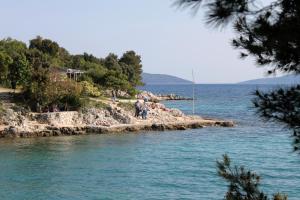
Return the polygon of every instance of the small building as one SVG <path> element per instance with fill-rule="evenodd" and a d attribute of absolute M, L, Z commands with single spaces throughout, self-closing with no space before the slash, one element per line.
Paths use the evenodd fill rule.
<path fill-rule="evenodd" d="M 69 69 L 71 68 L 67 69 L 66 73 L 68 78 L 72 79 L 76 81 L 78 81 L 78 80 L 85 72 L 81 70 L 75 69 Z"/>

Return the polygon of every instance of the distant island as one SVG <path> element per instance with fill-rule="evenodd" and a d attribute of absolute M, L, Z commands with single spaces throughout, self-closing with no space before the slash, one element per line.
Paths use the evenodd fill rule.
<path fill-rule="evenodd" d="M 250 80 L 242 82 L 237 83 L 240 84 L 267 84 L 282 85 L 286 84 L 288 85 L 299 84 L 300 82 L 300 76 L 294 75 L 285 75 L 285 76 L 269 78 L 265 78 Z"/>
<path fill-rule="evenodd" d="M 142 82 L 146 84 L 144 85 L 176 85 L 191 84 L 194 82 L 187 80 L 175 76 L 162 74 L 157 74 L 143 73 L 142 76 Z"/>

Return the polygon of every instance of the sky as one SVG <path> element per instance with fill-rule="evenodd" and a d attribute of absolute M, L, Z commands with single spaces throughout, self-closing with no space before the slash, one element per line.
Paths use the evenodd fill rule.
<path fill-rule="evenodd" d="M 221 30 L 208 27 L 204 21 L 201 12 L 194 16 L 190 10 L 183 10 L 173 6 L 174 0 L 46 0 L 0 0 L 0 39 L 9 37 L 27 42 L 38 35 L 55 41 L 65 48 L 72 54 L 90 53 L 98 57 L 105 57 L 111 52 L 120 55 L 129 50 L 135 50 L 142 58 L 144 72 L 174 75 L 183 78 L 192 80 L 192 70 L 194 71 L 195 81 L 199 83 L 234 83 L 246 80 L 264 77 L 267 70 L 256 66 L 252 58 L 244 60 L 239 59 L 239 52 L 230 46 L 230 40 L 235 36 L 230 27 Z"/>

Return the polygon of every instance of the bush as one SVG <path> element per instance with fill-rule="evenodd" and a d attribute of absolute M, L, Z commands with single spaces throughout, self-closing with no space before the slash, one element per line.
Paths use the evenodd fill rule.
<path fill-rule="evenodd" d="M 101 93 L 98 87 L 95 87 L 93 83 L 87 81 L 83 81 L 81 82 L 83 93 L 85 96 L 98 97 L 102 96 L 101 95 Z"/>
<path fill-rule="evenodd" d="M 81 100 L 80 96 L 75 94 L 68 94 L 64 96 L 63 96 L 61 100 L 60 98 L 58 105 L 59 103 L 59 107 L 63 107 L 65 109 L 62 109 L 66 111 L 73 110 L 77 110 L 82 107 L 84 103 L 83 100 Z"/>
<path fill-rule="evenodd" d="M 27 104 L 34 110 L 39 112 L 43 110 L 49 110 L 49 107 L 54 106 L 58 106 L 64 110 L 77 110 L 82 104 L 80 99 L 82 91 L 82 85 L 70 79 L 57 73 L 50 73 L 45 81 L 41 83 L 32 82 L 25 92 L 25 99 Z"/>
<path fill-rule="evenodd" d="M 127 91 L 128 94 L 132 97 L 133 97 L 138 94 L 138 90 L 134 88 L 129 88 Z"/>

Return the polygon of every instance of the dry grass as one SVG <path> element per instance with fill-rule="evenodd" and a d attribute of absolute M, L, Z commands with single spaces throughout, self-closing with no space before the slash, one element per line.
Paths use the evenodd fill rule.
<path fill-rule="evenodd" d="M 120 102 L 119 101 L 118 106 L 122 108 L 126 111 L 134 111 L 135 108 L 133 103 L 127 102 Z"/>

